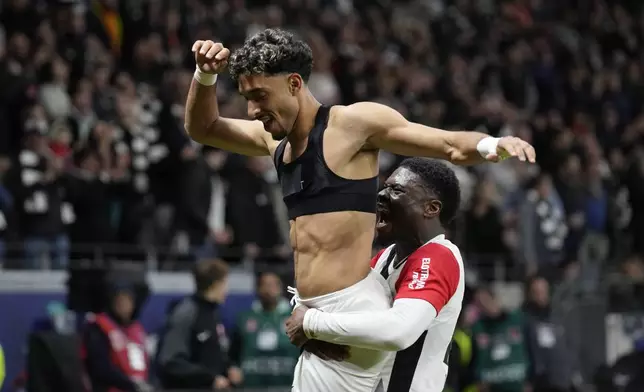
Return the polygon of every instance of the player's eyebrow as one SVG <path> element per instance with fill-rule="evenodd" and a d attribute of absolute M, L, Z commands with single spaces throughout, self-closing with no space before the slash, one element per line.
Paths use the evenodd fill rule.
<path fill-rule="evenodd" d="M 395 182 L 385 182 L 384 185 L 385 187 L 398 188 L 404 189 L 406 188 L 403 184 L 393 181 Z"/>
<path fill-rule="evenodd" d="M 240 94 L 246 97 L 248 96 L 257 95 L 257 94 L 265 92 L 265 90 L 261 88 L 255 88 L 245 91 L 240 91 Z"/>

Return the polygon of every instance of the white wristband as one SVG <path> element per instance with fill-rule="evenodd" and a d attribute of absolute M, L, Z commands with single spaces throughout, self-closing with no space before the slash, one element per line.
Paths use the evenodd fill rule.
<path fill-rule="evenodd" d="M 213 86 L 216 82 L 218 74 L 211 74 L 205 73 L 198 68 L 200 67 L 197 66 L 193 77 L 195 81 L 204 86 Z"/>
<path fill-rule="evenodd" d="M 500 139 L 488 136 L 479 141 L 477 145 L 477 150 L 481 156 L 485 158 L 490 155 L 497 155 L 497 150 L 498 144 Z"/>

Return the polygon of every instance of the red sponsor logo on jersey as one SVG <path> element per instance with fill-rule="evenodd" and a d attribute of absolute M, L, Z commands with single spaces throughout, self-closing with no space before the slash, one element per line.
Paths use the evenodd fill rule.
<path fill-rule="evenodd" d="M 254 319 L 248 319 L 246 323 L 246 330 L 247 332 L 252 333 L 256 331 L 257 329 L 257 321 Z"/>
<path fill-rule="evenodd" d="M 520 329 L 513 327 L 511 329 L 510 327 L 508 331 L 510 338 L 511 342 L 516 343 L 521 342 L 522 338 L 522 334 L 520 330 Z"/>
<path fill-rule="evenodd" d="M 484 348 L 485 348 L 489 345 L 490 341 L 490 336 L 484 333 L 481 333 L 476 335 L 476 341 L 479 347 Z"/>
<path fill-rule="evenodd" d="M 415 290 L 422 289 L 425 287 L 426 282 L 429 277 L 429 267 L 431 259 L 429 258 L 422 258 L 420 271 L 414 271 L 412 275 L 412 282 L 408 284 L 409 289 Z"/>

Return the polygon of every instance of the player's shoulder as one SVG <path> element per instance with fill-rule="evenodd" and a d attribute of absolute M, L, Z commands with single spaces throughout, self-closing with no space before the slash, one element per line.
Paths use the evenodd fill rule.
<path fill-rule="evenodd" d="M 374 113 L 380 110 L 389 109 L 388 107 L 382 104 L 374 102 L 366 101 L 361 101 L 348 105 L 339 107 L 342 115 L 350 117 L 354 116 L 361 117 L 368 117 Z"/>
<path fill-rule="evenodd" d="M 198 312 L 198 306 L 192 297 L 186 297 L 178 302 L 171 311 L 169 317 L 171 323 L 183 322 L 194 319 Z"/>
<path fill-rule="evenodd" d="M 332 107 L 330 114 L 336 124 L 340 125 L 345 129 L 361 129 L 366 126 L 371 127 L 378 125 L 386 125 L 390 122 L 404 120 L 400 114 L 392 108 L 383 104 L 374 102 L 365 101 L 343 106 L 338 105 Z"/>
<path fill-rule="evenodd" d="M 433 239 L 429 242 L 419 248 L 413 255 L 420 258 L 431 258 L 448 261 L 455 261 L 460 267 L 463 263 L 463 262 L 459 247 L 442 235 Z"/>

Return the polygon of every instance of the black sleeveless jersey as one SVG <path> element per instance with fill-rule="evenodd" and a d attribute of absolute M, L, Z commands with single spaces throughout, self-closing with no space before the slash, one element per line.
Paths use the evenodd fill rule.
<path fill-rule="evenodd" d="M 309 135 L 306 149 L 300 156 L 288 163 L 283 162 L 284 153 L 287 143 L 287 138 L 281 141 L 275 151 L 274 160 L 281 186 L 285 203 L 288 209 L 289 219 L 293 220 L 299 216 L 338 211 L 358 211 L 375 213 L 378 184 L 378 177 L 358 180 L 351 180 L 340 177 L 331 171 L 325 161 L 323 153 L 323 136 L 326 129 L 331 107 L 321 106 L 316 115 L 315 123 Z"/>

